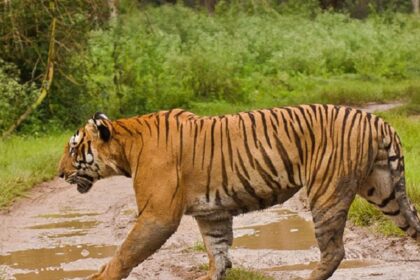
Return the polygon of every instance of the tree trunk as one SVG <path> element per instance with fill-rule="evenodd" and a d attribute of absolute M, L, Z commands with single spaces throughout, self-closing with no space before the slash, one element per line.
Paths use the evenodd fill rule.
<path fill-rule="evenodd" d="M 51 85 L 53 79 L 54 69 L 55 42 L 56 17 L 54 16 L 51 23 L 51 29 L 49 46 L 47 66 L 45 75 L 41 86 L 40 93 L 38 97 L 34 103 L 30 106 L 27 109 L 16 121 L 12 126 L 3 133 L 2 137 L 5 138 L 11 135 L 20 124 L 40 105 L 47 95 Z M 54 2 L 50 2 L 50 7 L 54 15 Z"/>
<path fill-rule="evenodd" d="M 107 0 L 109 9 L 110 11 L 110 18 L 112 19 L 117 17 L 118 15 L 118 10 L 119 0 Z"/>
<path fill-rule="evenodd" d="M 413 12 L 418 15 L 419 13 L 419 4 L 420 0 L 412 0 L 413 8 Z"/>

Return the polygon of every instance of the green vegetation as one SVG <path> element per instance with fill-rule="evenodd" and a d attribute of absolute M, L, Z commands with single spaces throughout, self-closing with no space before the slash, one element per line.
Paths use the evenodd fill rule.
<path fill-rule="evenodd" d="M 225 280 L 273 280 L 273 278 L 262 273 L 254 270 L 250 270 L 243 268 L 233 268 L 228 270 L 226 276 Z M 208 271 L 209 268 L 207 263 L 206 263 L 199 266 L 199 269 L 203 271 Z"/>
<path fill-rule="evenodd" d="M 252 270 L 250 270 L 242 268 L 233 268 L 227 271 L 226 280 L 273 280 L 274 278 L 268 276 L 260 272 Z"/>
<path fill-rule="evenodd" d="M 0 141 L 0 208 L 6 206 L 16 197 L 21 195 L 35 184 L 51 179 L 56 175 L 57 163 L 62 152 L 68 135 L 50 135 L 39 137 L 16 137 L 6 140 Z"/>
<path fill-rule="evenodd" d="M 24 123 L 21 132 L 48 132 L 52 127 L 73 129 L 82 123 L 96 111 L 103 111 L 112 118 L 116 118 L 175 107 L 182 107 L 196 112 L 212 114 L 259 107 L 268 107 L 300 103 L 334 103 L 359 104 L 371 101 L 385 101 L 406 98 L 420 89 L 420 51 L 420 20 L 416 16 L 393 12 L 375 13 L 363 20 L 352 19 L 348 14 L 326 11 L 319 8 L 319 1 L 219 1 L 212 17 L 205 11 L 185 7 L 181 5 L 143 6 L 139 8 L 138 1 L 128 0 L 120 1 L 120 17 L 107 22 L 102 1 L 95 0 L 84 4 L 74 4 L 70 1 L 59 2 L 57 11 L 69 11 L 69 15 L 58 13 L 57 18 L 67 24 L 58 27 L 67 29 L 72 23 L 75 33 L 69 38 L 65 36 L 70 30 L 59 29 L 57 34 L 60 48 L 51 93 L 39 110 Z M 19 66 L 22 85 L 44 74 L 43 62 L 35 67 L 38 60 L 45 61 L 48 38 L 48 24 L 44 23 L 35 34 L 43 32 L 33 51 L 24 39 L 32 30 L 19 29 L 18 37 L 27 51 L 21 52 L 17 43 L 5 41 L 4 60 L 11 61 Z M 36 8 L 24 9 L 27 13 L 17 27 L 31 26 L 51 17 L 43 17 L 42 11 L 48 11 L 40 1 L 31 1 Z M 10 31 L 20 16 L 18 12 L 23 2 L 17 0 L 6 12 L 14 13 L 14 17 L 5 16 L 3 38 L 12 38 Z M 3 103 L 10 107 L 24 106 L 23 95 Z M 10 124 L 20 110 L 3 118 Z M 30 102 L 34 99 L 26 96 Z"/>
<path fill-rule="evenodd" d="M 245 108 L 265 107 L 301 103 L 336 103 L 359 104 L 371 101 L 383 101 L 405 98 L 420 89 L 420 82 L 417 78 L 420 71 L 420 56 L 417 47 L 420 43 L 420 20 L 406 15 L 396 14 L 392 17 L 374 16 L 363 21 L 353 19 L 343 14 L 320 12 L 313 15 L 287 13 L 266 6 L 249 10 L 219 8 L 213 17 L 181 6 L 165 6 L 157 8 L 150 7 L 143 10 L 131 8 L 109 29 L 92 32 L 86 53 L 74 58 L 73 62 L 83 66 L 85 76 L 75 73 L 86 87 L 85 96 L 76 102 L 80 102 L 80 117 L 99 108 L 113 117 L 117 117 L 168 108 L 183 107 L 201 113 L 203 108 L 218 108 L 217 113 Z"/>
<path fill-rule="evenodd" d="M 191 250 L 195 252 L 206 252 L 206 250 L 205 246 L 203 242 L 198 241 L 192 246 Z"/>

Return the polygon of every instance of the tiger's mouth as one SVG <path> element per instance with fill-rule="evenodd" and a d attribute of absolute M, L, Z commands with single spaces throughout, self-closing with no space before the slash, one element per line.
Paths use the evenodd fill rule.
<path fill-rule="evenodd" d="M 94 182 L 94 178 L 90 176 L 85 174 L 81 175 L 74 174 L 73 176 L 69 176 L 66 181 L 71 184 L 77 184 L 77 189 L 79 193 L 87 193 L 91 188 Z"/>

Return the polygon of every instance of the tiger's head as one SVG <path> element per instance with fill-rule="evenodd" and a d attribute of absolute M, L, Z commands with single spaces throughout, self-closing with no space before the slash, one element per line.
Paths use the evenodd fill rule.
<path fill-rule="evenodd" d="M 96 113 L 88 122 L 85 126 L 77 130 L 66 145 L 61 159 L 59 165 L 59 176 L 63 178 L 70 184 L 77 184 L 77 190 L 81 193 L 87 193 L 91 188 L 94 182 L 100 179 L 115 175 L 124 174 L 118 166 L 119 145 L 113 139 L 113 129 L 110 121 L 104 113 Z"/>

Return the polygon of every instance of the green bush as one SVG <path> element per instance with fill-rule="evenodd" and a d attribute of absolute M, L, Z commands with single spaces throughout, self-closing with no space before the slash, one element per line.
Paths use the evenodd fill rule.
<path fill-rule="evenodd" d="M 29 104 L 34 101 L 37 93 L 37 90 L 34 84 L 28 83 L 21 84 L 19 78 L 20 73 L 16 66 L 10 63 L 7 63 L 0 59 L 0 129 L 0 133 L 11 126 L 14 122 L 26 109 Z"/>
<path fill-rule="evenodd" d="M 310 14 L 300 11 L 292 13 L 291 3 L 275 6 L 269 1 L 258 3 L 254 1 L 234 2 L 228 5 L 222 1 L 213 16 L 178 5 L 166 5 L 159 7 L 146 7 L 141 11 L 135 6 L 126 7 L 123 15 L 108 28 L 91 32 L 87 50 L 74 56 L 69 67 L 82 86 L 75 92 L 64 88 L 51 99 L 50 107 L 57 108 L 57 115 L 63 118 L 71 116 L 70 123 L 81 123 L 94 111 L 103 110 L 113 118 L 176 107 L 194 109 L 199 104 L 212 103 L 227 104 L 236 108 L 270 107 L 288 104 L 316 102 L 358 104 L 371 101 L 383 101 L 411 96 L 410 89 L 418 90 L 420 67 L 420 22 L 416 18 L 394 13 L 392 18 L 385 16 L 375 15 L 363 21 L 355 20 L 344 14 L 325 12 L 310 8 L 305 8 Z M 67 109 L 58 107 L 64 103 Z"/>

